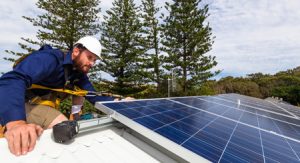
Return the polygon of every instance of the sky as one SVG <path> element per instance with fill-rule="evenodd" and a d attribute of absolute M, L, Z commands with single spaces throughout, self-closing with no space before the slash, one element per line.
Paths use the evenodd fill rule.
<path fill-rule="evenodd" d="M 255 73 L 259 72 L 271 74 L 281 71 L 294 68 L 300 65 L 300 0 L 204 0 L 202 1 L 209 4 L 209 11 L 210 15 L 208 21 L 212 29 L 213 35 L 215 38 L 212 50 L 206 54 L 216 56 L 217 65 L 213 70 L 223 70 L 215 79 L 227 76 L 244 76 L 251 73 Z M 40 10 L 35 6 L 36 0 L 11 0 L 9 1 L 0 1 L 0 19 L 1 23 L 0 28 L 0 72 L 6 72 L 12 69 L 12 63 L 3 60 L 2 57 L 10 57 L 3 50 L 21 51 L 17 44 L 21 41 L 20 37 L 30 38 L 34 38 L 38 29 L 26 20 L 21 17 L 23 16 L 36 17 Z M 101 5 L 103 13 L 112 6 L 112 0 L 102 0 Z M 157 5 L 161 7 L 166 0 L 157 0 Z"/>

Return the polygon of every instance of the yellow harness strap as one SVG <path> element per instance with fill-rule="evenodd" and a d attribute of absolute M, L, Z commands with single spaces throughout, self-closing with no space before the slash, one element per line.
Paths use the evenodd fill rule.
<path fill-rule="evenodd" d="M 35 84 L 31 84 L 33 85 L 28 89 L 39 89 L 52 90 L 52 91 L 64 93 L 73 95 L 78 96 L 109 96 L 117 98 L 123 98 L 123 96 L 110 93 L 100 92 L 96 92 L 83 90 L 75 86 L 74 90 L 64 89 L 55 88 L 51 88 Z M 43 100 L 38 97 L 35 98 L 31 99 L 31 103 L 34 104 L 39 104 L 49 106 L 58 109 L 59 105 L 61 100 L 58 97 L 55 102 L 48 100 Z"/>
<path fill-rule="evenodd" d="M 65 89 L 61 89 L 51 88 L 35 84 L 31 84 L 33 85 L 28 89 L 41 89 L 50 90 L 58 92 L 65 93 L 77 96 L 84 96 L 88 94 L 88 91 L 80 89 L 81 88 L 75 87 L 75 89 L 73 90 Z M 55 102 L 48 100 L 43 100 L 38 97 L 36 97 L 32 99 L 31 98 L 30 103 L 35 104 L 43 105 L 53 107 L 51 108 L 59 109 L 59 105 L 61 100 L 62 99 L 56 98 Z"/>
<path fill-rule="evenodd" d="M 4 138 L 4 131 L 5 127 L 3 125 L 3 128 L 0 124 L 0 138 Z"/>
<path fill-rule="evenodd" d="M 34 97 L 34 98 L 30 100 L 30 103 L 33 104 L 37 104 L 42 105 L 49 106 L 56 109 L 60 109 L 59 108 L 60 101 L 58 97 L 55 102 L 48 100 L 43 100 L 38 97 Z"/>
<path fill-rule="evenodd" d="M 88 93 L 88 91 L 80 89 L 81 88 L 75 87 L 74 90 L 64 89 L 55 88 L 51 88 L 35 84 L 31 84 L 33 85 L 28 89 L 42 89 L 51 90 L 53 91 L 65 93 L 77 96 L 86 96 Z"/>

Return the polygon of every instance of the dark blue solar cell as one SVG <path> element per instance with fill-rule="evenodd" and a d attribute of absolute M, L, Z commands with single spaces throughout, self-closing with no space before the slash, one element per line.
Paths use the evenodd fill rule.
<path fill-rule="evenodd" d="M 299 160 L 294 157 L 295 158 L 289 157 L 293 155 L 285 155 L 281 153 L 278 153 L 278 151 L 274 151 L 273 149 L 268 148 L 264 148 L 264 151 L 265 157 L 270 158 L 279 162 L 299 162 Z"/>
<path fill-rule="evenodd" d="M 290 148 L 290 146 L 285 138 L 280 137 L 276 135 L 265 132 L 261 132 L 262 140 L 263 147 L 265 156 L 273 159 L 274 160 L 281 162 L 295 162 L 296 160 L 300 161 L 297 158 L 296 154 L 294 153 L 293 149 Z"/>
<path fill-rule="evenodd" d="M 297 158 L 300 158 L 300 142 L 296 142 L 291 140 L 287 140 L 292 149 L 297 153 L 295 154 L 299 157 Z"/>
<path fill-rule="evenodd" d="M 238 106 L 237 102 L 234 102 L 234 103 L 221 100 L 217 100 L 214 102 L 216 102 L 221 105 L 225 105 L 232 108 L 237 108 Z"/>
<path fill-rule="evenodd" d="M 240 122 L 242 122 L 246 124 L 252 125 L 253 126 L 258 127 L 257 116 L 254 114 L 249 113 L 245 112 L 244 112 L 240 120 Z"/>
<path fill-rule="evenodd" d="M 239 108 L 240 109 L 250 112 L 256 114 L 256 109 L 246 106 L 240 105 Z"/>
<path fill-rule="evenodd" d="M 149 116 L 152 118 L 160 121 L 166 124 L 176 121 L 176 119 L 172 118 L 166 114 L 166 115 L 159 113 L 161 114 L 156 114 Z"/>
<path fill-rule="evenodd" d="M 260 142 L 257 142 L 257 140 L 250 137 L 245 138 L 241 137 L 238 135 L 234 136 L 233 136 L 230 141 L 232 143 L 239 146 L 257 153 L 263 155 L 262 150 L 262 148 Z"/>
<path fill-rule="evenodd" d="M 160 127 L 164 125 L 163 123 L 149 117 L 145 117 L 141 118 L 138 118 L 133 120 L 147 127 L 148 128 L 153 130 Z"/>
<path fill-rule="evenodd" d="M 270 158 L 266 157 L 265 158 L 265 163 L 278 163 L 278 161 L 276 161 Z"/>
<path fill-rule="evenodd" d="M 187 108 L 178 109 L 181 110 L 189 114 L 190 115 L 191 114 L 195 114 L 200 112 L 201 111 L 193 108 L 191 108 L 185 107 Z"/>
<path fill-rule="evenodd" d="M 263 162 L 263 156 L 257 153 L 247 149 L 239 146 L 230 142 L 226 148 L 225 152 L 230 153 L 230 154 L 240 158 L 249 162 Z"/>
<path fill-rule="evenodd" d="M 180 144 L 189 138 L 192 135 L 189 135 L 185 133 L 170 126 L 166 126 L 161 128 L 160 128 L 156 130 L 153 130 L 156 132 L 164 136 L 178 144 Z"/>
<path fill-rule="evenodd" d="M 182 109 L 177 109 L 175 112 L 178 114 L 186 116 L 194 115 L 200 112 L 200 111 L 193 109 L 188 109 L 190 108 L 184 109 L 186 108 L 180 108 Z"/>
<path fill-rule="evenodd" d="M 128 108 L 127 106 L 123 105 L 123 103 L 106 103 L 102 104 L 114 110 L 118 110 Z"/>
<path fill-rule="evenodd" d="M 266 130 L 273 131 L 277 133 L 281 133 L 280 132 L 277 127 L 274 123 L 272 119 L 261 117 L 258 116 L 259 126 L 261 128 Z"/>
<path fill-rule="evenodd" d="M 212 113 L 214 113 L 220 115 L 224 114 L 224 113 L 230 109 L 232 109 L 224 106 L 221 106 L 217 105 L 219 106 L 214 106 L 206 109 L 206 111 L 208 111 Z"/>
<path fill-rule="evenodd" d="M 239 158 L 239 157 L 227 152 L 225 152 L 222 157 L 220 161 L 220 163 L 248 163 L 250 162 L 241 158 Z"/>
<path fill-rule="evenodd" d="M 226 144 L 228 140 L 229 139 L 225 139 L 220 135 L 214 135 L 210 133 L 208 133 L 204 131 L 201 131 L 194 136 L 194 137 L 209 144 L 214 147 L 219 148 L 217 149 L 223 150 L 226 145 Z"/>
<path fill-rule="evenodd" d="M 300 126 L 300 120 L 293 118 L 288 117 L 275 114 L 269 113 L 268 117 L 270 117 L 276 119 L 281 120 L 285 122 L 287 122 Z"/>
<path fill-rule="evenodd" d="M 177 110 L 177 109 L 170 107 L 166 105 L 162 105 L 158 106 L 152 106 L 151 109 L 156 111 L 161 112 L 168 111 Z"/>
<path fill-rule="evenodd" d="M 205 142 L 198 139 L 194 137 L 192 137 L 182 145 L 184 147 L 196 153 L 209 160 L 213 162 L 217 162 L 221 156 L 222 150 L 219 149 L 210 145 L 210 144 L 205 143 Z"/>
<path fill-rule="evenodd" d="M 144 114 L 146 115 L 158 113 L 158 111 L 151 109 L 150 105 L 149 107 L 145 107 L 135 108 L 134 110 Z"/>
<path fill-rule="evenodd" d="M 187 135 L 192 135 L 199 131 L 199 129 L 194 127 L 191 125 L 181 122 L 182 121 L 177 121 L 177 122 L 170 124 L 170 126 L 175 128 L 183 132 L 189 134 Z"/>
<path fill-rule="evenodd" d="M 265 150 L 267 148 L 272 149 L 278 152 L 279 154 L 279 151 L 283 151 L 284 153 L 288 153 L 285 155 L 289 155 L 293 153 L 292 152 L 290 148 L 286 143 L 286 142 L 282 140 L 278 140 L 274 135 L 270 135 L 266 136 L 262 136 L 262 141 L 263 139 L 262 143 Z M 264 135 L 263 132 L 262 135 Z"/>
<path fill-rule="evenodd" d="M 202 116 L 198 114 L 196 115 L 194 115 L 183 119 L 180 121 L 191 125 L 192 126 L 193 126 L 199 129 L 202 128 L 210 122 L 214 120 L 215 118 L 216 120 L 216 117 L 208 118 L 204 117 L 206 116 Z"/>
<path fill-rule="evenodd" d="M 234 120 L 239 120 L 240 118 L 243 113 L 243 111 L 238 111 L 240 110 L 232 109 L 234 110 L 230 110 L 223 114 L 223 116 Z"/>
<path fill-rule="evenodd" d="M 136 118 L 141 117 L 146 115 L 144 114 L 143 114 L 132 109 L 122 109 L 124 110 L 119 110 L 118 112 L 128 117 L 129 118 L 133 119 Z"/>
<path fill-rule="evenodd" d="M 188 106 L 185 106 L 185 105 L 173 102 L 172 103 L 164 104 L 163 106 L 169 109 L 174 109 L 172 110 L 181 108 L 185 108 Z"/>
<path fill-rule="evenodd" d="M 195 98 L 191 99 L 185 99 L 177 98 L 179 99 L 175 99 L 173 100 L 178 101 L 188 105 L 198 107 L 196 108 L 201 108 L 205 109 L 214 105 L 214 104 L 201 100 Z"/>
<path fill-rule="evenodd" d="M 217 116 L 210 113 L 204 112 L 205 111 L 201 111 L 195 115 L 190 116 L 193 117 L 197 118 L 195 117 L 197 117 L 201 119 L 205 119 L 210 120 L 211 119 L 215 119 Z"/>
<path fill-rule="evenodd" d="M 170 103 L 168 100 L 147 100 L 143 101 L 134 101 L 140 104 L 139 105 L 143 106 L 156 105 L 160 105 Z"/>
<path fill-rule="evenodd" d="M 227 121 L 223 121 L 224 123 L 225 124 L 219 123 L 218 124 L 219 120 L 218 122 L 219 119 L 218 119 L 211 124 L 203 129 L 205 131 L 212 134 L 217 135 L 215 136 L 222 135 L 222 138 L 226 139 L 227 140 L 228 140 L 232 133 L 234 128 L 235 127 L 229 124 L 231 123 Z M 233 122 L 232 123 L 235 125 Z M 226 125 L 227 124 L 229 125 Z"/>
<path fill-rule="evenodd" d="M 237 107 L 237 101 L 233 102 L 228 102 L 230 101 L 214 98 L 211 97 L 206 99 L 207 101 L 219 104 L 224 105 L 231 107 L 235 107 L 233 108 Z M 200 98 L 201 100 L 201 97 Z"/>
<path fill-rule="evenodd" d="M 135 101 L 128 101 L 121 103 L 129 108 L 137 107 L 144 106 L 140 103 Z"/>
<path fill-rule="evenodd" d="M 220 118 L 220 117 L 214 121 L 212 125 L 222 125 L 223 127 L 232 129 L 236 126 L 236 122 L 235 121 L 227 120 L 229 119 Z"/>
<path fill-rule="evenodd" d="M 299 140 L 300 140 L 300 134 L 296 132 L 298 131 L 294 130 L 297 129 L 300 131 L 300 127 L 294 126 L 295 127 L 291 127 L 291 125 L 286 123 L 274 120 L 273 121 L 279 129 L 281 134 L 282 134 L 289 137 Z"/>
<path fill-rule="evenodd" d="M 177 119 L 181 119 L 188 116 L 190 114 L 184 113 L 186 112 L 182 113 L 183 112 L 179 113 L 178 111 L 170 111 L 168 112 L 162 113 L 169 116 L 171 116 L 169 117 L 179 120 Z"/>

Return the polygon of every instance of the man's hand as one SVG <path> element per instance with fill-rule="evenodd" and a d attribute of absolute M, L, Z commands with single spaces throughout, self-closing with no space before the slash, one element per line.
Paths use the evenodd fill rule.
<path fill-rule="evenodd" d="M 135 100 L 135 98 L 131 97 L 127 97 L 122 100 L 126 101 Z"/>
<path fill-rule="evenodd" d="M 135 98 L 131 97 L 127 97 L 123 99 L 122 100 L 118 98 L 115 98 L 114 101 L 128 101 L 135 100 Z"/>
<path fill-rule="evenodd" d="M 36 143 L 37 138 L 42 134 L 43 130 L 39 125 L 32 124 L 28 124 L 24 121 L 20 120 L 21 121 L 13 121 L 6 124 L 6 128 L 7 130 L 5 133 L 5 138 L 6 138 L 8 142 L 8 146 L 11 153 L 17 156 L 22 155 L 24 155 L 33 150 Z"/>

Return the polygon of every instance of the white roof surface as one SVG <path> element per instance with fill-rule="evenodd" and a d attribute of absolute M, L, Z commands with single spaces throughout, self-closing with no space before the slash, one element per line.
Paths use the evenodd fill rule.
<path fill-rule="evenodd" d="M 1 162 L 6 163 L 65 163 L 69 162 L 76 163 L 81 163 L 85 162 L 90 163 L 106 163 L 140 163 L 171 162 L 175 162 L 175 161 L 159 152 L 152 149 L 147 151 L 153 151 L 150 156 L 149 152 L 146 153 L 144 149 L 140 148 L 128 141 L 130 139 L 138 143 L 138 140 L 128 133 L 120 130 L 113 126 L 103 129 L 98 129 L 92 133 L 85 134 L 85 135 L 76 137 L 74 141 L 67 145 L 63 144 L 59 144 L 54 142 L 51 134 L 53 130 L 45 130 L 44 132 L 38 141 L 34 150 L 26 155 L 17 157 L 11 154 L 8 149 L 6 139 L 0 139 L 0 158 Z M 150 147 L 146 147 L 149 149 Z M 155 157 L 152 155 L 156 155 Z"/>

